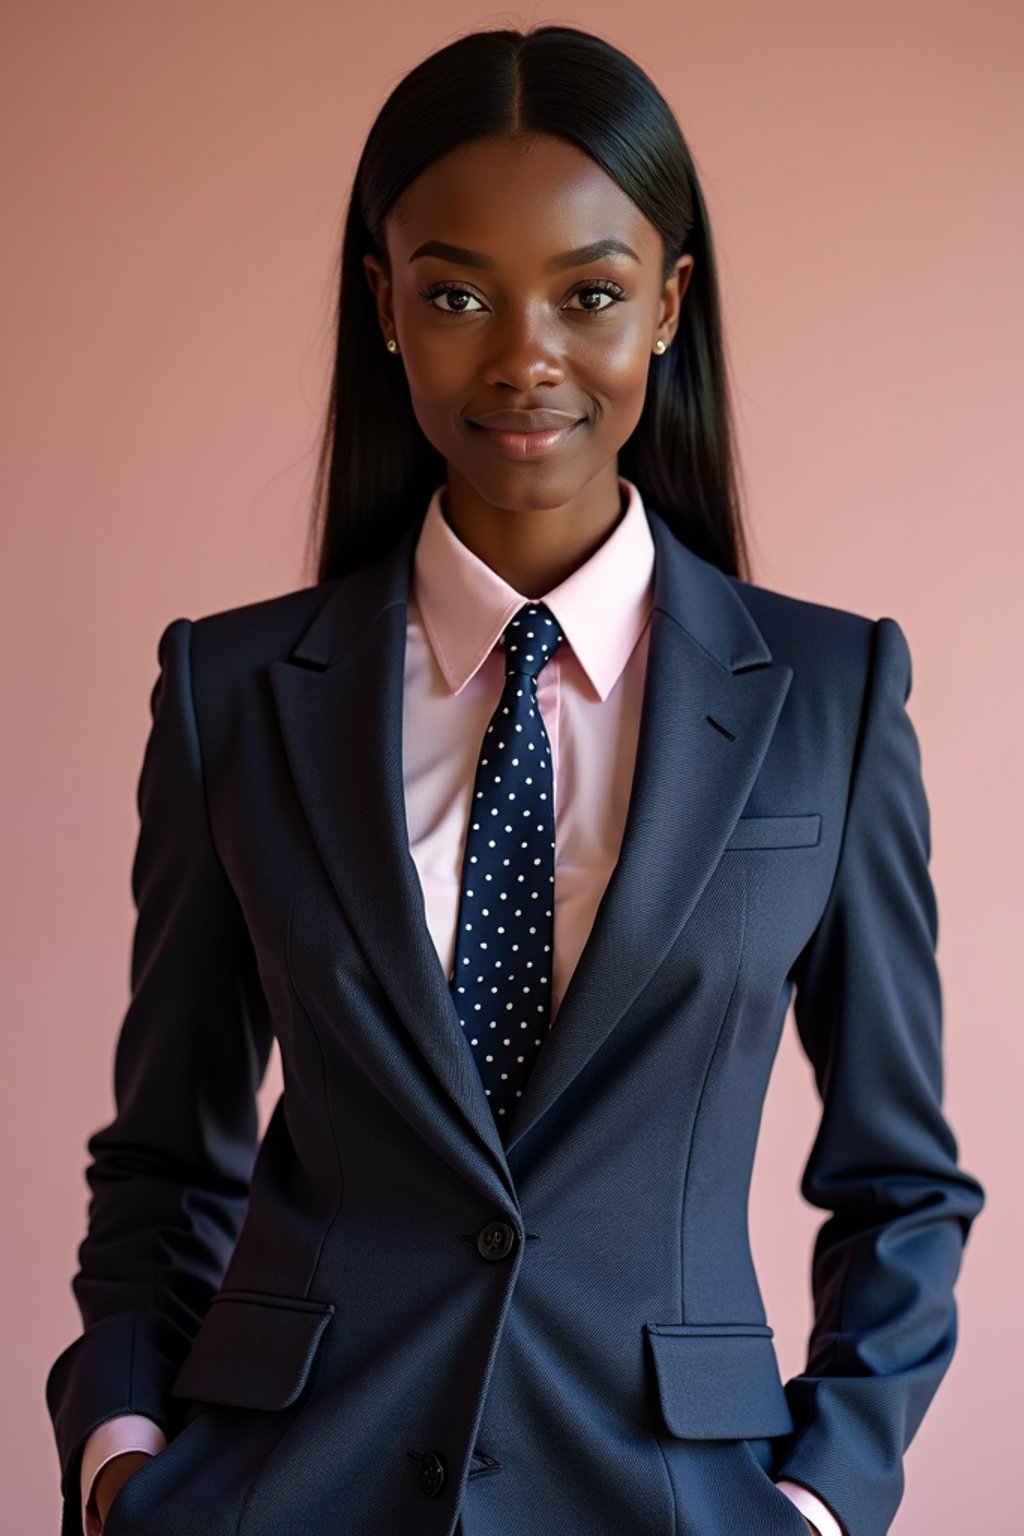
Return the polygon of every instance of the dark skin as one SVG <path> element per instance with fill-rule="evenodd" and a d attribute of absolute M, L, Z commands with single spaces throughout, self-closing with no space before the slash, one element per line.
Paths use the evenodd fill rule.
<path fill-rule="evenodd" d="M 385 221 L 390 274 L 373 255 L 364 258 L 367 279 L 375 296 L 383 340 L 397 340 L 418 424 L 447 463 L 444 515 L 461 540 L 524 596 L 542 596 L 594 553 L 622 515 L 616 455 L 641 418 L 649 366 L 661 366 L 654 342 L 672 345 L 694 257 L 684 255 L 662 283 L 662 235 L 609 175 L 578 147 L 552 135 L 474 140 L 434 162 L 406 190 Z M 584 420 L 563 446 L 543 459 L 519 462 L 498 454 L 468 417 L 507 407 L 564 409 Z M 548 271 L 553 258 L 610 237 L 627 245 L 637 257 L 612 253 Z M 413 255 L 430 240 L 456 246 L 488 260 L 488 268 L 439 254 Z M 452 287 L 426 301 L 420 294 L 440 282 Z M 586 284 L 612 284 L 613 294 Z"/>
<path fill-rule="evenodd" d="M 405 192 L 385 222 L 391 273 L 372 255 L 363 260 L 385 341 L 394 337 L 400 349 L 393 366 L 404 366 L 418 425 L 447 463 L 444 515 L 460 539 L 523 596 L 540 598 L 587 560 L 623 516 L 617 455 L 641 418 L 649 366 L 660 366 L 655 341 L 673 344 L 694 257 L 682 256 L 662 283 L 663 237 L 612 179 L 577 146 L 551 135 L 475 140 L 430 165 Z M 496 453 L 467 419 L 476 413 L 516 407 L 564 409 L 584 419 L 563 447 L 543 459 L 518 462 Z M 97 1507 L 102 1521 L 122 1484 L 148 1457 L 132 1451 L 107 1462 L 96 1480 Z M 548 271 L 554 257 L 611 238 L 628 246 L 637 257 L 611 252 Z M 410 258 L 428 240 L 475 252 L 488 266 L 431 254 Z M 451 286 L 428 302 L 420 293 L 440 283 Z M 615 297 L 588 283 L 614 285 Z"/>

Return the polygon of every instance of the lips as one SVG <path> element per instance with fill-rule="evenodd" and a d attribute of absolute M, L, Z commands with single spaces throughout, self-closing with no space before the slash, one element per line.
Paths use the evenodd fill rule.
<path fill-rule="evenodd" d="M 562 416 L 560 425 L 553 428 L 529 431 L 500 429 L 486 425 L 474 423 L 483 441 L 490 448 L 505 457 L 515 460 L 533 460 L 545 457 L 558 451 L 581 424 L 580 420 Z"/>
<path fill-rule="evenodd" d="M 488 413 L 469 419 L 474 424 L 492 431 L 526 434 L 540 432 L 561 431 L 574 425 L 581 417 L 572 413 L 555 410 L 502 410 Z"/>

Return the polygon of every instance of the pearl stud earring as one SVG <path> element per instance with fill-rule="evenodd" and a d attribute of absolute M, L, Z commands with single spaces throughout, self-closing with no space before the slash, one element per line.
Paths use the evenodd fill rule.
<path fill-rule="evenodd" d="M 667 345 L 664 340 L 659 338 L 655 343 L 653 349 L 655 353 L 660 354 L 664 353 Z"/>
<path fill-rule="evenodd" d="M 399 349 L 397 342 L 393 337 L 386 342 L 387 349 L 392 353 L 397 353 Z"/>

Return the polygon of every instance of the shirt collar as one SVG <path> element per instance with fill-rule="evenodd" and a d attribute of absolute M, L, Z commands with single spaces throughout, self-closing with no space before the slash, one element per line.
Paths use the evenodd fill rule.
<path fill-rule="evenodd" d="M 635 484 L 619 475 L 619 485 L 628 499 L 625 513 L 597 550 L 578 569 L 542 596 L 600 700 L 604 700 L 615 685 L 649 619 L 653 595 L 654 541 L 640 494 Z M 519 593 L 461 541 L 447 521 L 442 510 L 443 485 L 432 494 L 416 544 L 411 591 L 439 667 L 453 695 L 459 693 L 494 648 L 510 620 L 528 598 Z"/>

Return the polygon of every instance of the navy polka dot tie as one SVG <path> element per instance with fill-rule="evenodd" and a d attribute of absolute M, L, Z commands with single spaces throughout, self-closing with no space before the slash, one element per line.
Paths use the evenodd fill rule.
<path fill-rule="evenodd" d="M 454 963 L 450 983 L 457 1014 L 471 1047 L 500 1130 L 505 1131 L 550 1026 L 555 850 L 553 779 L 550 745 L 536 697 L 537 676 L 564 638 L 548 609 L 541 603 L 527 603 L 504 629 L 505 683 L 503 693 L 485 733 L 478 762 L 466 838 Z"/>

